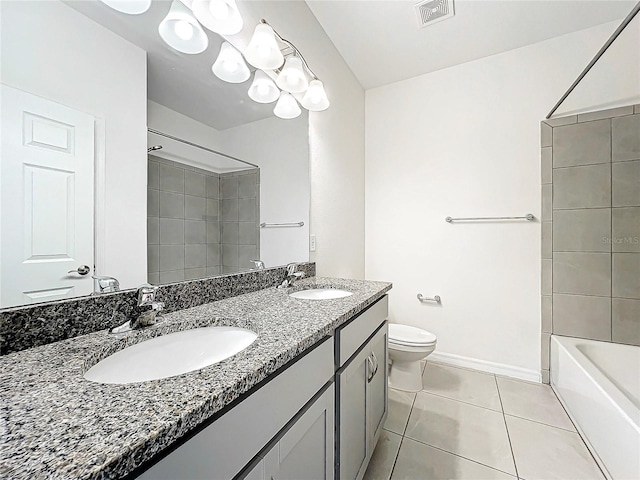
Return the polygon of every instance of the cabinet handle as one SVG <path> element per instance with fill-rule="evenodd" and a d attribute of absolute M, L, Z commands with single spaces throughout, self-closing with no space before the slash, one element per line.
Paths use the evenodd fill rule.
<path fill-rule="evenodd" d="M 371 355 L 367 357 L 368 373 L 367 379 L 367 383 L 371 382 L 375 374 L 375 367 L 374 362 L 372 358 L 372 355 Z"/>
<path fill-rule="evenodd" d="M 372 354 L 373 360 L 375 364 L 375 368 L 372 377 L 374 377 L 377 373 L 379 367 L 379 363 L 377 358 L 374 352 L 372 352 Z"/>

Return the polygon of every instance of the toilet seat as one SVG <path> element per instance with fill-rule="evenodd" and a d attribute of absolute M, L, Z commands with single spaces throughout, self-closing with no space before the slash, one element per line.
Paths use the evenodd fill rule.
<path fill-rule="evenodd" d="M 389 333 L 388 342 L 392 344 L 408 346 L 425 347 L 435 345 L 437 338 L 435 335 L 422 329 L 406 325 L 396 324 L 389 324 Z"/>

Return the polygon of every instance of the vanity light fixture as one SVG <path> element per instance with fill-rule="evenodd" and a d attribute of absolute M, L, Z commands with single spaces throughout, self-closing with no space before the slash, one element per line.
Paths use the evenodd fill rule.
<path fill-rule="evenodd" d="M 301 114 L 301 110 L 297 102 L 293 96 L 289 93 L 285 92 L 280 92 L 279 98 L 274 109 L 274 114 L 278 117 L 284 119 L 290 119 L 297 118 Z"/>
<path fill-rule="evenodd" d="M 301 93 L 308 89 L 309 83 L 303 70 L 302 60 L 294 54 L 287 58 L 285 63 L 276 80 L 276 84 L 281 90 L 293 93 Z"/>
<path fill-rule="evenodd" d="M 322 111 L 327 109 L 330 104 L 322 82 L 317 79 L 313 79 L 310 84 L 301 101 L 302 106 L 308 110 L 313 111 Z"/>
<path fill-rule="evenodd" d="M 252 37 L 244 53 L 246 60 L 255 67 L 264 70 L 274 70 L 282 66 L 284 62 L 284 57 L 275 39 L 275 33 L 271 26 L 267 24 L 265 20 L 261 20 L 262 23 L 258 24 L 255 29 Z"/>
<path fill-rule="evenodd" d="M 194 0 L 191 7 L 197 19 L 207 28 L 212 31 L 222 35 L 233 35 L 238 33 L 242 30 L 243 24 L 243 20 L 236 4 L 236 0 Z"/>
<path fill-rule="evenodd" d="M 147 11 L 151 4 L 151 0 L 100 0 L 105 4 L 110 7 L 122 13 L 130 14 L 134 15 L 137 14 L 141 14 Z"/>
<path fill-rule="evenodd" d="M 194 17 L 190 9 L 179 0 L 174 0 L 167 15 L 159 25 L 158 30 L 161 37 L 169 46 L 183 53 L 190 54 L 197 54 L 203 52 L 208 46 L 208 38 L 201 26 Z"/>
<path fill-rule="evenodd" d="M 251 99 L 259 103 L 270 103 L 276 101 L 279 97 L 280 92 L 271 78 L 266 73 L 261 70 L 255 70 L 254 79 L 248 91 L 248 94 Z"/>
<path fill-rule="evenodd" d="M 246 81 L 250 76 L 250 72 L 242 56 L 239 51 L 235 49 L 232 45 L 225 41 L 222 44 L 219 54 L 212 68 L 213 73 L 222 80 L 231 83 L 241 83 Z"/>

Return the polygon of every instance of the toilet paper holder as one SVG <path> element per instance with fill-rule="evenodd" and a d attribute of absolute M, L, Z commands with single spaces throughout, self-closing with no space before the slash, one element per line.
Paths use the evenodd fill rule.
<path fill-rule="evenodd" d="M 437 295 L 436 294 L 433 298 L 425 297 L 420 293 L 417 294 L 417 299 L 421 302 L 437 302 L 435 303 L 441 304 L 441 297 Z"/>

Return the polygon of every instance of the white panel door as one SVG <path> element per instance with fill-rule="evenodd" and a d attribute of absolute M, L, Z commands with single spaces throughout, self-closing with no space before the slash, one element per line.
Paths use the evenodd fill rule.
<path fill-rule="evenodd" d="M 94 265 L 94 118 L 87 114 L 1 84 L 0 97 L 1 120 L 0 181 L 0 306 L 5 307 L 60 299 L 89 294 L 94 289 L 91 275 Z M 85 264 L 90 270 L 83 275 L 69 271 L 86 271 Z"/>

